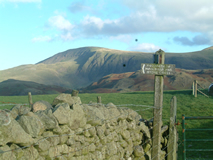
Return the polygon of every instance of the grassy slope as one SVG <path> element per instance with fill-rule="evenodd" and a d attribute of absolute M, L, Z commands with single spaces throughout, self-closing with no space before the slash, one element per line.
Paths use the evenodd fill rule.
<path fill-rule="evenodd" d="M 185 114 L 185 116 L 213 116 L 213 98 L 207 98 L 202 95 L 198 94 L 198 98 L 195 98 L 191 95 L 192 91 L 190 90 L 182 90 L 180 91 L 164 91 L 163 114 L 163 121 L 165 125 L 169 122 L 170 108 L 170 100 L 173 96 L 177 96 L 177 121 L 182 121 L 182 114 Z M 101 96 L 102 102 L 104 104 L 111 102 L 115 104 L 131 104 L 140 105 L 140 104 L 152 106 L 153 104 L 154 95 L 153 92 L 133 92 L 129 93 L 114 93 L 106 94 L 108 93 L 96 94 L 79 94 L 80 97 L 83 103 L 87 104 L 91 101 L 96 102 L 97 96 Z M 187 123 L 186 128 L 213 128 L 212 120 L 193 120 L 185 122 Z M 11 97 L 0 96 L 0 101 L 9 102 L 24 103 L 28 103 L 28 96 L 9 96 Z M 186 135 L 187 138 L 204 138 L 213 139 L 212 131 L 208 132 L 192 132 Z M 152 109 L 144 110 L 144 107 L 128 106 L 134 110 L 141 110 L 137 112 L 145 119 L 151 119 L 153 116 Z M 187 142 L 187 148 L 212 148 L 212 143 L 208 142 L 204 143 L 204 142 L 193 143 Z M 199 156 L 207 158 L 213 158 L 213 153 L 197 152 L 189 152 L 186 157 L 191 157 L 198 158 Z M 40 100 L 45 100 L 51 103 L 57 95 L 37 95 L 32 97 L 34 102 Z M 179 145 L 178 156 L 180 157 L 177 159 L 182 159 L 182 145 Z M 180 141 L 181 143 L 182 136 L 181 132 L 183 127 L 177 126 L 179 133 Z M 0 106 L 1 109 L 7 108 L 9 109 L 13 106 Z M 206 93 L 208 90 L 201 90 Z"/>
<path fill-rule="evenodd" d="M 70 84 L 75 84 L 75 81 L 71 78 L 69 78 L 68 80 L 67 75 L 71 75 L 74 74 L 78 66 L 75 61 L 71 61 L 67 62 L 63 62 L 52 64 L 44 64 L 30 65 L 26 65 L 20 66 L 2 71 L 0 71 L 0 76 L 1 74 L 0 81 L 1 81 L 9 79 L 23 80 L 27 81 L 31 81 L 43 84 L 52 85 L 66 86 L 70 86 Z"/>
<path fill-rule="evenodd" d="M 72 91 L 73 90 L 69 89 L 53 85 L 45 85 L 29 81 L 24 81 L 9 79 L 11 80 L 7 80 L 0 83 L 0 96 L 14 96 L 27 95 L 29 91 L 30 92 L 34 95 L 47 94 L 58 94 L 63 92 L 64 93 L 71 93 Z"/>

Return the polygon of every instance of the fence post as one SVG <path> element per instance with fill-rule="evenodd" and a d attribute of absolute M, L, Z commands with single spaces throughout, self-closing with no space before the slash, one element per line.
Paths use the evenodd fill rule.
<path fill-rule="evenodd" d="M 101 103 L 101 96 L 97 96 L 97 103 Z"/>
<path fill-rule="evenodd" d="M 183 160 L 186 160 L 186 143 L 185 138 L 186 140 L 185 135 L 185 116 L 183 113 L 182 118 L 182 135 L 183 139 L 182 137 L 183 141 Z"/>
<path fill-rule="evenodd" d="M 28 99 L 31 110 L 32 108 L 32 106 L 33 104 L 31 92 L 28 92 Z"/>
<path fill-rule="evenodd" d="M 192 86 L 193 92 L 192 90 L 192 94 L 193 96 L 195 92 L 194 91 L 194 80 Z"/>
<path fill-rule="evenodd" d="M 194 96 L 197 97 L 197 80 L 194 80 L 195 85 L 194 89 L 195 87 Z"/>
<path fill-rule="evenodd" d="M 169 138 L 167 148 L 168 156 L 168 160 L 177 160 L 177 152 L 176 154 L 177 146 L 177 130 L 175 125 L 176 121 L 176 117 L 177 105 L 177 100 L 176 96 L 173 96 L 173 97 L 170 102 L 170 117 L 169 134 Z"/>
<path fill-rule="evenodd" d="M 78 96 L 79 91 L 77 90 L 72 90 L 72 96 Z"/>

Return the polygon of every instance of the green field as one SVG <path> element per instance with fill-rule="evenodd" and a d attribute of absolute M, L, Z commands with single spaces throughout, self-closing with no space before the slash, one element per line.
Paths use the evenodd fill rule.
<path fill-rule="evenodd" d="M 198 97 L 196 98 L 192 96 L 192 90 L 182 90 L 180 91 L 164 91 L 163 112 L 163 120 L 164 124 L 168 124 L 169 120 L 170 110 L 170 101 L 173 96 L 177 96 L 177 121 L 182 122 L 182 114 L 185 114 L 185 116 L 213 116 L 213 97 L 208 98 L 198 93 Z M 97 96 L 101 96 L 102 102 L 104 104 L 111 102 L 117 105 L 123 104 L 127 104 L 144 105 L 153 106 L 154 94 L 153 92 L 132 92 L 128 93 L 106 93 L 94 94 L 96 93 L 88 94 L 78 94 L 81 99 L 82 103 L 87 104 L 91 101 L 93 102 L 97 102 Z M 213 120 L 189 120 L 185 122 L 187 123 L 186 128 L 213 128 Z M 213 131 L 203 132 L 205 131 L 191 131 L 186 133 L 186 139 L 213 139 Z M 0 96 L 0 105 L 3 104 L 1 101 L 6 102 L 24 103 L 28 103 L 28 96 Z M 213 149 L 213 141 L 211 142 L 187 142 L 186 145 L 188 149 Z M 153 117 L 152 108 L 148 109 L 148 111 L 146 107 L 126 106 L 135 110 L 141 110 L 137 111 L 143 118 L 148 120 Z M 213 159 L 213 152 L 187 152 L 187 158 L 204 158 Z M 53 99 L 58 95 L 32 95 L 33 103 L 40 100 L 44 100 L 52 103 Z M 182 129 L 181 125 L 177 126 L 179 133 L 179 143 L 180 143 L 178 151 L 178 159 L 182 159 Z M 14 105 L 0 106 L 0 109 L 5 109 L 5 108 L 9 109 Z M 201 90 L 202 92 L 207 93 L 207 90 Z"/>

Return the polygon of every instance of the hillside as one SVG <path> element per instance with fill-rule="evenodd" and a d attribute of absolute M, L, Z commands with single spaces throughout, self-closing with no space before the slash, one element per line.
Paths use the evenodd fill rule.
<path fill-rule="evenodd" d="M 130 72 L 135 72 L 140 70 L 141 63 L 153 63 L 153 53 L 136 52 L 116 50 L 104 48 L 96 47 L 84 47 L 82 48 L 72 49 L 56 54 L 55 55 L 37 63 L 37 64 L 24 65 L 15 67 L 10 69 L 0 71 L 0 82 L 4 81 L 8 79 L 13 79 L 26 81 L 30 81 L 42 84 L 49 85 L 55 85 L 67 88 L 71 88 L 74 89 L 79 88 L 86 87 L 92 83 L 97 81 L 103 77 L 110 74 L 116 74 Z M 212 64 L 213 54 L 213 50 L 211 47 L 201 51 L 186 53 L 166 53 L 165 64 L 175 64 L 177 68 L 187 69 L 191 70 L 202 69 L 208 69 L 213 68 L 213 62 Z M 123 64 L 127 65 L 124 68 Z"/>
<path fill-rule="evenodd" d="M 22 81 L 11 79 L 9 79 L 0 83 L 0 96 L 11 96 L 24 95 L 28 95 L 28 92 L 31 92 L 32 95 L 36 95 L 51 94 L 66 93 L 71 93 L 72 90 L 57 86 L 49 85 L 38 84 L 38 83 L 26 81 Z"/>
<path fill-rule="evenodd" d="M 118 74 L 111 74 L 103 77 L 98 81 L 93 83 L 87 87 L 83 88 L 80 89 L 81 92 L 98 93 L 105 93 L 122 92 L 143 91 L 154 91 L 154 76 L 152 75 L 142 75 L 139 70 L 136 72 L 130 72 Z M 213 69 L 198 70 L 194 70 L 176 69 L 176 74 L 173 76 L 165 76 L 164 79 L 164 90 L 177 90 L 188 89 L 192 89 L 192 82 L 196 79 L 200 85 L 204 88 L 208 88 L 211 83 L 213 82 Z"/>

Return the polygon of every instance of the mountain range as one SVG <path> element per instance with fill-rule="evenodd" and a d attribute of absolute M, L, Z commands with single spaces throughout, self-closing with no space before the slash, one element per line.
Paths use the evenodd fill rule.
<path fill-rule="evenodd" d="M 0 71 L 0 82 L 11 79 L 22 81 L 29 81 L 45 85 L 50 85 L 59 86 L 68 89 L 80 89 L 86 91 L 96 92 L 98 88 L 103 88 L 101 81 L 105 80 L 104 83 L 109 85 L 103 90 L 110 89 L 115 91 L 142 90 L 150 90 L 153 86 L 152 80 L 154 76 L 150 75 L 141 75 L 139 71 L 141 67 L 141 63 L 153 63 L 153 53 L 126 51 L 117 50 L 98 47 L 84 47 L 82 48 L 72 49 L 53 55 L 53 56 L 41 61 L 36 64 L 23 65 Z M 165 53 L 165 64 L 176 64 L 176 75 L 172 76 L 165 76 L 165 89 L 179 89 L 183 88 L 186 89 L 190 87 L 185 80 L 198 78 L 203 75 L 201 83 L 205 86 L 208 86 L 213 81 L 212 77 L 213 61 L 213 46 L 199 51 L 184 53 Z M 125 77 L 115 81 L 111 81 L 115 76 Z M 138 82 L 133 82 L 133 80 Z M 205 74 L 198 74 L 203 73 Z"/>

